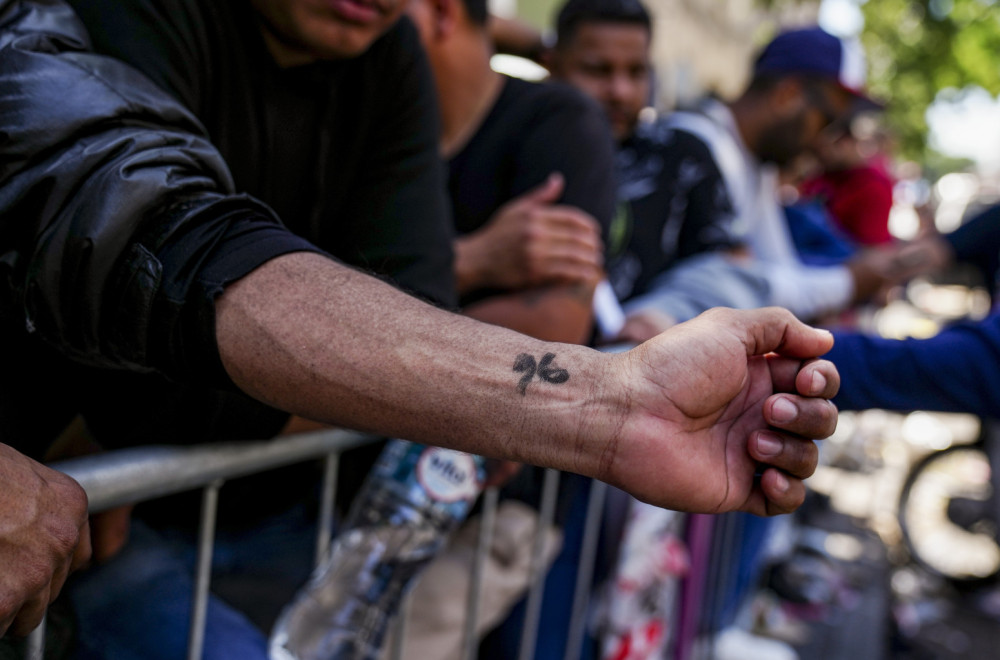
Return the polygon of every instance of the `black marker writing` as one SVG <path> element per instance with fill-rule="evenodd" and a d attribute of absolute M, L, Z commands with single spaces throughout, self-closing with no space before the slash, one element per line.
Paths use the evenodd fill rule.
<path fill-rule="evenodd" d="M 518 384 L 518 390 L 523 397 L 525 395 L 527 387 L 536 374 L 543 381 L 554 384 L 565 383 L 569 378 L 568 370 L 556 367 L 552 363 L 556 356 L 552 353 L 545 353 L 540 362 L 536 362 L 534 357 L 523 352 L 517 357 L 512 371 L 524 374 Z"/>

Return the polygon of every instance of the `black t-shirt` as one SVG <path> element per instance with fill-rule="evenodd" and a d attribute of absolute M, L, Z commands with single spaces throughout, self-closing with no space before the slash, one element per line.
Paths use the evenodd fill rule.
<path fill-rule="evenodd" d="M 640 124 L 633 135 L 620 145 L 616 158 L 620 205 L 611 229 L 608 272 L 609 280 L 619 299 L 624 301 L 643 293 L 655 277 L 682 259 L 706 251 L 728 248 L 734 245 L 729 228 L 734 215 L 732 204 L 720 171 L 707 145 L 690 133 L 672 128 L 663 119 Z"/>
<path fill-rule="evenodd" d="M 207 3 L 194 0 L 73 0 L 98 50 L 133 64 L 195 112 L 231 168 L 237 188 L 271 205 L 289 228 L 341 260 L 390 277 L 403 288 L 442 303 L 454 303 L 450 244 L 451 230 L 443 186 L 443 167 L 437 155 L 437 112 L 432 81 L 412 25 L 403 20 L 359 58 L 280 69 L 265 48 L 249 2 L 234 0 Z M 271 437 L 288 416 L 236 393 L 179 386 L 153 375 L 103 373 L 101 397 L 90 404 L 92 424 L 108 444 L 147 442 L 197 442 L 216 439 Z"/>
<path fill-rule="evenodd" d="M 237 191 L 249 194 L 271 206 L 290 229 L 342 261 L 388 277 L 403 289 L 447 306 L 455 303 L 451 243 L 453 233 L 445 191 L 443 164 L 438 155 L 438 114 L 432 78 L 412 23 L 404 18 L 358 58 L 280 69 L 267 52 L 248 0 L 70 0 L 90 32 L 96 50 L 132 64 L 195 112 L 230 167 Z M 267 439 L 279 431 L 289 416 L 239 393 L 176 384 L 156 375 L 102 372 L 88 375 L 87 421 L 98 440 L 108 448 L 155 443 L 192 443 L 233 439 Z M 265 245 L 256 255 L 251 244 L 227 261 L 225 254 L 212 267 L 247 271 L 246 260 L 271 258 Z M 280 488 L 255 488 L 261 500 L 281 505 Z"/>
<path fill-rule="evenodd" d="M 389 276 L 403 288 L 442 303 L 454 303 L 450 245 L 451 231 L 443 185 L 443 167 L 437 155 L 438 116 L 432 78 L 413 26 L 404 18 L 360 57 L 283 69 L 277 66 L 266 49 L 249 0 L 70 0 L 91 34 L 95 50 L 129 62 L 191 109 L 204 125 L 212 141 L 228 163 L 238 191 L 250 194 L 272 207 L 287 227 L 343 261 Z"/>
<path fill-rule="evenodd" d="M 449 160 L 448 187 L 456 229 L 459 234 L 467 234 L 483 226 L 503 204 L 543 183 L 552 172 L 562 172 L 566 185 L 559 203 L 576 207 L 590 214 L 600 223 L 605 235 L 614 212 L 615 188 L 613 169 L 614 146 L 603 112 L 597 106 L 575 89 L 560 83 L 536 83 L 505 77 L 503 89 L 481 125 L 465 146 Z"/>

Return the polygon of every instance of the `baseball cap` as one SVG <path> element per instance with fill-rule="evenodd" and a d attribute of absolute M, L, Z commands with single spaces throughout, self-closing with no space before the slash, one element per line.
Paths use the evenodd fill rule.
<path fill-rule="evenodd" d="M 864 52 L 859 41 L 855 39 L 842 39 L 817 27 L 783 31 L 765 47 L 756 60 L 753 74 L 790 74 L 799 73 L 812 74 L 831 78 L 858 100 L 859 110 L 883 109 L 883 104 L 869 97 L 865 90 L 866 72 L 866 62 Z"/>

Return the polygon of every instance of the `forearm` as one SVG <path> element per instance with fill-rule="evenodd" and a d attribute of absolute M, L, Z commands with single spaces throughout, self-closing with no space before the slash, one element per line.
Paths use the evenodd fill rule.
<path fill-rule="evenodd" d="M 385 284 L 317 255 L 300 253 L 274 259 L 231 286 L 217 302 L 217 335 L 223 363 L 236 384 L 249 394 L 279 408 L 328 423 L 384 433 L 495 457 L 545 465 L 599 477 L 602 446 L 614 433 L 624 412 L 600 394 L 611 358 L 583 347 L 547 343 L 433 308 L 403 294 Z M 543 378 L 544 359 L 550 353 L 549 380 Z M 562 383 L 552 369 L 564 369 L 568 378 Z"/>
<path fill-rule="evenodd" d="M 521 56 L 538 62 L 545 46 L 542 33 L 531 25 L 523 21 L 495 16 L 491 16 L 488 23 L 489 31 L 498 52 Z"/>
<path fill-rule="evenodd" d="M 1000 316 L 994 315 L 980 322 L 959 324 L 931 338 L 898 340 L 853 333 L 838 333 L 832 350 L 825 357 L 836 365 L 843 378 L 843 387 L 834 402 L 843 409 L 881 408 L 895 410 L 932 410 L 950 412 L 965 412 L 991 416 L 1000 415 L 1000 400 L 996 393 L 1000 387 L 1000 376 L 995 366 L 1000 352 Z"/>
<path fill-rule="evenodd" d="M 556 287 L 549 287 L 502 295 L 494 296 L 470 305 L 465 311 L 466 315 L 475 319 L 514 330 L 542 340 L 579 344 L 586 343 L 591 333 L 593 316 L 592 311 L 593 285 L 580 284 Z"/>
<path fill-rule="evenodd" d="M 478 248 L 478 235 L 474 233 L 469 235 L 458 237 L 453 241 L 454 257 L 454 270 L 456 291 L 461 295 L 474 291 L 483 286 L 485 276 L 480 265 L 485 262 L 482 255 Z"/>
<path fill-rule="evenodd" d="M 762 273 L 771 286 L 771 296 L 769 304 L 784 307 L 803 319 L 812 319 L 826 313 L 839 311 L 849 305 L 853 299 L 859 297 L 854 276 L 847 267 L 838 266 L 814 267 L 758 262 Z"/>

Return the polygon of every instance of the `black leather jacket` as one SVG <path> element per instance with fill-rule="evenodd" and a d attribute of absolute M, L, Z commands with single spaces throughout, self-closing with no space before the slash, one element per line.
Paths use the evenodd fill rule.
<path fill-rule="evenodd" d="M 201 265 L 238 222 L 242 232 L 255 224 L 269 232 L 283 232 L 271 209 L 249 197 L 235 194 L 230 172 L 196 118 L 185 108 L 124 63 L 88 52 L 88 35 L 72 10 L 59 0 L 0 0 L 0 322 L 16 324 L 78 362 L 102 367 L 155 370 L 174 376 L 204 369 L 206 359 L 215 365 L 221 382 L 226 381 L 214 342 L 213 298 L 219 291 L 206 290 L 198 275 Z M 284 232 L 299 249 L 314 249 L 303 240 Z M 165 251 L 172 252 L 169 261 L 158 257 Z"/>

